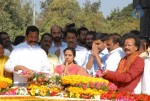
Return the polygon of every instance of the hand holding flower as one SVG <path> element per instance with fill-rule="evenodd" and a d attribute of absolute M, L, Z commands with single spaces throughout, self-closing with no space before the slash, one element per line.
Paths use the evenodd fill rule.
<path fill-rule="evenodd" d="M 102 77 L 106 75 L 107 74 L 107 70 L 102 71 L 104 70 L 99 70 L 97 71 L 96 72 L 96 77 Z"/>
<path fill-rule="evenodd" d="M 101 70 L 97 70 L 96 73 L 96 77 L 101 77 L 103 71 Z"/>

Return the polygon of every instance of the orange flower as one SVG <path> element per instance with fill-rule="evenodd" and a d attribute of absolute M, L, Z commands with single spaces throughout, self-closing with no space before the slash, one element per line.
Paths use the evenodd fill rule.
<path fill-rule="evenodd" d="M 0 75 L 0 89 L 3 89 L 7 87 L 11 84 L 12 84 L 12 80 L 8 78 L 2 77 Z"/>
<path fill-rule="evenodd" d="M 0 89 L 6 88 L 7 86 L 7 82 L 0 82 Z"/>

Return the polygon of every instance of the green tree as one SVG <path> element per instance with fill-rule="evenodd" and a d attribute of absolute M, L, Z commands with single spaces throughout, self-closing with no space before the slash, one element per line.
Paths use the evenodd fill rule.
<path fill-rule="evenodd" d="M 6 4 L 7 6 L 7 2 L 4 1 L 6 0 L 0 0 L 0 14 L 1 12 L 0 17 L 0 23 L 1 21 L 0 27 L 0 31 L 6 31 L 6 30 L 11 28 L 13 26 L 10 18 L 11 15 L 6 12 L 5 13 L 5 9 L 4 11 Z"/>
<path fill-rule="evenodd" d="M 100 1 L 100 0 L 96 2 L 91 3 L 89 2 L 91 1 L 87 0 L 86 1 L 84 5 L 83 9 L 85 12 L 85 16 L 86 14 L 85 18 L 85 22 L 83 23 L 85 27 L 86 26 L 88 29 L 100 32 L 104 32 L 106 29 L 105 30 L 106 24 L 106 22 L 102 14 L 99 10 L 101 2 Z"/>
<path fill-rule="evenodd" d="M 86 27 L 90 30 L 99 31 L 103 31 L 105 29 L 106 25 L 105 23 L 106 23 L 104 18 L 102 14 L 99 10 L 100 4 L 101 4 L 100 0 L 96 2 L 92 3 L 91 4 L 89 0 L 86 0 L 85 5 L 84 3 L 83 7 L 80 7 L 78 2 L 75 0 L 48 0 L 48 1 L 41 3 L 42 11 L 38 19 L 38 25 L 41 30 L 42 34 L 44 32 L 49 32 L 49 30 L 52 26 L 56 24 L 62 26 L 60 27 L 64 27 L 67 23 L 71 23 L 73 22 L 75 23 L 77 28 L 82 27 L 80 26 L 84 26 Z"/>
<path fill-rule="evenodd" d="M 100 0 L 99 0 L 96 2 L 94 2 L 91 4 L 90 0 L 85 0 L 84 6 L 84 10 L 87 12 L 91 11 L 92 12 L 97 13 L 99 10 L 101 4 Z"/>
<path fill-rule="evenodd" d="M 109 33 L 115 33 L 124 34 L 131 31 L 132 30 L 139 30 L 140 28 L 140 20 L 138 19 L 134 19 L 132 16 L 132 10 L 133 12 L 132 4 L 129 5 L 122 10 L 121 11 L 118 9 L 114 9 L 114 12 L 113 10 L 111 14 L 107 19 L 107 21 L 108 25 L 107 23 L 108 28 L 107 26 L 108 29 L 107 29 Z"/>
<path fill-rule="evenodd" d="M 38 25 L 41 30 L 41 32 L 49 32 L 50 28 L 54 25 L 56 24 L 63 27 L 68 23 L 74 22 L 73 21 L 74 17 L 75 17 L 77 12 L 80 11 L 80 7 L 77 1 L 75 0 L 49 0 L 49 2 L 46 2 L 42 3 L 42 11 L 39 17 L 38 24 Z"/>
<path fill-rule="evenodd" d="M 0 20 L 2 24 L 0 26 L 0 31 L 5 31 L 9 33 L 12 39 L 14 39 L 16 35 L 24 34 L 24 30 L 28 24 L 29 25 L 30 25 L 32 20 L 31 18 L 32 12 L 31 12 L 32 10 L 30 6 L 31 3 L 29 2 L 25 2 L 22 0 L 1 0 L 0 3 L 1 8 L 0 9 L 1 14 L 0 16 Z"/>

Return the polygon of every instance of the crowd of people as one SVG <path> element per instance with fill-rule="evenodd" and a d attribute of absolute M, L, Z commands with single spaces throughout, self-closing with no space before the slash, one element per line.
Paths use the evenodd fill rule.
<path fill-rule="evenodd" d="M 35 72 L 40 72 L 54 74 L 52 73 L 56 73 L 61 76 L 66 75 L 81 75 L 86 76 L 101 77 L 108 80 L 116 85 L 119 91 L 123 91 L 133 93 L 139 93 L 150 94 L 150 88 L 149 86 L 150 82 L 148 79 L 150 76 L 150 70 L 149 68 L 150 60 L 148 48 L 149 48 L 149 38 L 141 36 L 138 31 L 132 31 L 127 33 L 122 36 L 116 33 L 111 34 L 105 33 L 100 33 L 93 31 L 89 31 L 86 27 L 82 27 L 76 30 L 72 25 L 68 26 L 63 30 L 59 25 L 55 25 L 50 28 L 50 33 L 43 33 L 39 41 L 39 29 L 35 26 L 28 26 L 25 33 L 25 36 L 16 36 L 14 43 L 12 43 L 7 32 L 0 32 L 0 76 L 8 77 L 12 79 L 14 83 L 14 85 L 25 84 L 27 77 L 31 75 Z M 26 75 L 21 75 L 23 71 Z M 100 71 L 101 75 L 97 75 Z"/>

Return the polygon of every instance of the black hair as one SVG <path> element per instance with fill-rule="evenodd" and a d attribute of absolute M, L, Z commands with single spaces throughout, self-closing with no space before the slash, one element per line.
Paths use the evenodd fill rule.
<path fill-rule="evenodd" d="M 147 37 L 140 37 L 140 41 L 146 43 L 146 49 L 148 49 L 149 43 L 149 38 Z"/>
<path fill-rule="evenodd" d="M 5 47 L 1 40 L 0 39 L 0 43 L 5 49 Z"/>
<path fill-rule="evenodd" d="M 52 34 L 52 31 L 53 27 L 57 27 L 60 28 L 61 32 L 63 32 L 62 28 L 60 26 L 56 25 L 55 25 L 51 27 L 50 31 Z"/>
<path fill-rule="evenodd" d="M 66 28 L 69 29 L 70 28 L 74 28 L 75 27 L 75 23 L 69 23 L 71 24 L 66 24 Z"/>
<path fill-rule="evenodd" d="M 71 48 L 69 47 L 67 48 L 63 51 L 65 55 L 65 53 L 68 49 L 69 50 L 72 52 L 74 57 L 76 57 L 76 52 L 74 48 Z M 77 63 L 74 59 L 73 62 L 75 65 Z"/>
<path fill-rule="evenodd" d="M 1 35 L 4 35 L 2 34 L 8 35 L 8 33 L 6 32 L 0 32 L 0 38 L 1 40 Z"/>
<path fill-rule="evenodd" d="M 86 33 L 86 37 L 88 35 L 93 35 L 93 38 L 95 36 L 96 32 L 94 31 L 89 31 Z"/>
<path fill-rule="evenodd" d="M 128 39 L 133 38 L 135 41 L 134 45 L 137 47 L 137 51 L 139 51 L 140 47 L 140 43 L 141 45 L 139 38 L 135 35 L 131 33 L 127 33 L 125 37 L 123 39 L 123 44 L 125 44 L 125 40 Z"/>
<path fill-rule="evenodd" d="M 108 34 L 106 33 L 96 33 L 94 37 L 94 40 L 101 40 L 103 42 L 107 40 L 108 36 Z"/>
<path fill-rule="evenodd" d="M 80 27 L 77 31 L 80 36 L 81 31 L 87 31 L 89 30 L 85 27 Z"/>
<path fill-rule="evenodd" d="M 44 37 L 45 36 L 47 35 L 48 36 L 53 40 L 53 36 L 49 33 L 44 33 L 41 37 L 41 41 Z"/>
<path fill-rule="evenodd" d="M 77 33 L 76 29 L 72 28 L 71 29 L 67 29 L 66 34 L 66 36 L 64 37 L 66 37 L 68 33 L 74 33 L 77 38 Z"/>
<path fill-rule="evenodd" d="M 26 30 L 26 36 L 28 36 L 30 32 L 38 32 L 39 35 L 39 29 L 35 26 L 28 26 Z"/>
<path fill-rule="evenodd" d="M 139 38 L 140 36 L 140 31 L 136 30 L 131 30 L 130 33 L 132 33 Z"/>
<path fill-rule="evenodd" d="M 107 40 L 112 39 L 112 42 L 115 44 L 117 44 L 118 42 L 119 46 L 122 46 L 122 39 L 121 35 L 120 35 L 117 33 L 112 33 L 114 34 L 109 34 L 108 38 L 109 39 Z"/>
<path fill-rule="evenodd" d="M 3 34 L 7 34 L 8 36 L 8 33 L 6 32 L 0 32 L 0 36 Z"/>
<path fill-rule="evenodd" d="M 25 38 L 25 36 L 22 36 L 20 35 L 15 37 L 15 41 L 14 41 L 13 45 L 17 45 L 23 42 L 24 42 Z"/>

